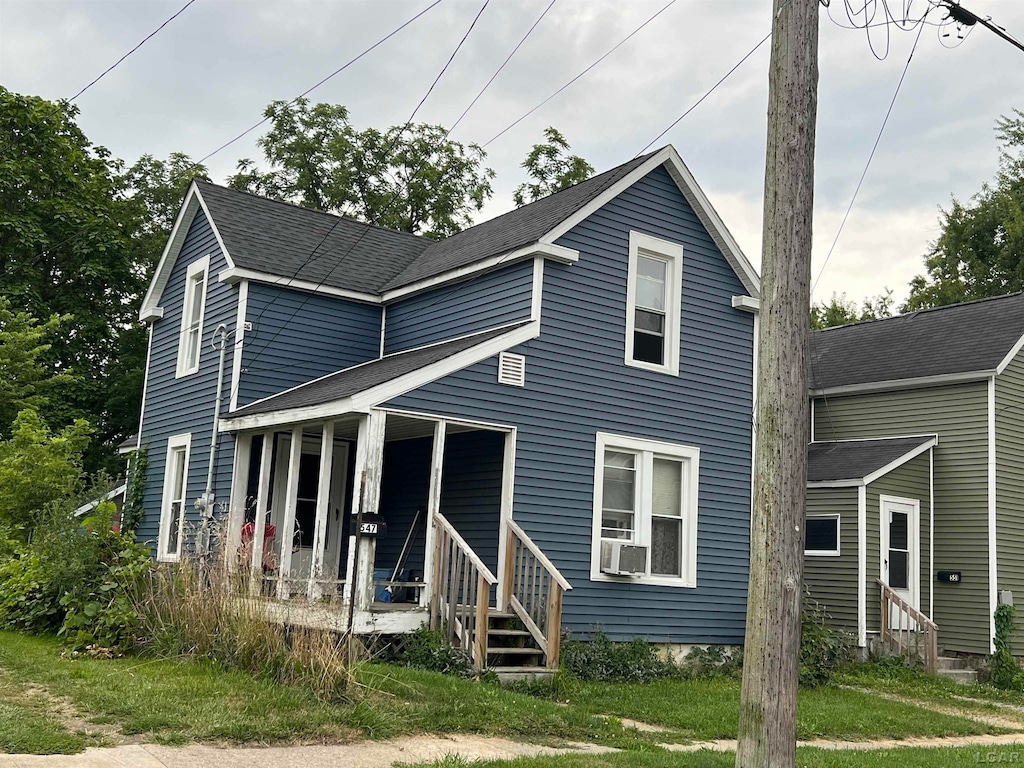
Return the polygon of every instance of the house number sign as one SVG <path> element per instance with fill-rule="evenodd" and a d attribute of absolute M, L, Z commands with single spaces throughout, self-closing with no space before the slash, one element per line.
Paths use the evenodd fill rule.
<path fill-rule="evenodd" d="M 360 534 L 372 536 L 376 536 L 378 533 L 379 524 L 375 522 L 363 522 L 360 526 Z"/>
<path fill-rule="evenodd" d="M 948 583 L 961 583 L 961 571 L 938 571 L 937 576 L 937 581 Z"/>

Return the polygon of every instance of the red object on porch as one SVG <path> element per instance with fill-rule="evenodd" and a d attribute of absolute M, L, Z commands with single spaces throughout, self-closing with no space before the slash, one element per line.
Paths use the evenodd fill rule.
<path fill-rule="evenodd" d="M 244 543 L 249 543 L 253 541 L 255 529 L 255 523 L 249 522 L 243 525 L 241 532 L 241 541 Z M 264 535 L 264 540 L 273 539 L 276 535 L 276 526 L 269 524 L 265 526 Z"/>
<path fill-rule="evenodd" d="M 264 572 L 277 571 L 278 564 L 273 552 L 274 540 L 276 536 L 276 526 L 268 524 L 264 529 L 264 537 L 262 567 Z M 249 522 L 244 524 L 241 530 L 241 537 L 240 558 L 244 563 L 251 559 L 255 530 L 255 523 Z"/>

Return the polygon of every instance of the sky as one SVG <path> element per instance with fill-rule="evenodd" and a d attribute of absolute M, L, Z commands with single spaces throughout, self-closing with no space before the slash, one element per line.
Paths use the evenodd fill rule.
<path fill-rule="evenodd" d="M 816 301 L 840 294 L 857 301 L 891 288 L 898 303 L 907 296 L 909 280 L 923 271 L 923 257 L 939 232 L 940 210 L 954 198 L 969 200 L 997 171 L 996 118 L 1024 105 L 1024 53 L 979 26 L 960 42 L 955 29 L 925 27 L 872 164 L 832 257 L 825 261 L 918 34 L 882 26 L 850 30 L 842 0 L 821 11 L 813 268 Z M 198 0 L 79 99 L 79 123 L 90 139 L 130 163 L 145 152 L 160 157 L 179 150 L 199 159 L 256 122 L 269 101 L 295 97 L 427 6 L 433 0 Z M 771 30 L 769 0 L 677 0 L 658 17 L 570 87 L 488 146 L 486 164 L 495 170 L 494 194 L 477 217 L 478 222 L 512 209 L 512 192 L 526 177 L 519 164 L 547 126 L 555 126 L 599 172 L 629 160 L 695 102 Z M 186 0 L 0 0 L 0 85 L 51 99 L 70 97 L 181 8 Z M 764 45 L 654 147 L 672 142 L 754 266 L 759 265 L 769 44 Z M 452 135 L 453 140 L 483 144 L 574 77 L 656 12 L 669 0 L 557 0 L 537 28 Z M 310 95 L 311 100 L 345 104 L 354 127 L 384 127 L 405 121 L 468 28 L 484 0 L 446 0 Z M 492 0 L 416 119 L 448 126 L 459 116 L 551 0 Z M 1016 0 L 964 0 L 964 5 L 1024 39 L 1024 4 Z M 260 159 L 255 131 L 207 161 L 212 179 L 221 183 L 240 158 Z M 911 15 L 920 16 L 927 3 L 915 0 Z"/>

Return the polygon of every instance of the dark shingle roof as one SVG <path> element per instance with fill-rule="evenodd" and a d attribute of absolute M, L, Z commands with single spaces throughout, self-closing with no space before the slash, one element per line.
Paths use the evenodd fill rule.
<path fill-rule="evenodd" d="M 223 187 L 202 179 L 195 179 L 226 247 L 237 267 L 359 292 L 375 294 L 447 272 L 531 244 L 645 162 L 651 155 L 644 155 L 559 192 L 475 226 L 440 241 L 370 225 L 351 218 L 337 216 Z"/>
<path fill-rule="evenodd" d="M 637 157 L 630 161 L 575 185 L 434 243 L 425 249 L 413 263 L 382 287 L 386 289 L 397 288 L 454 269 L 465 266 L 479 260 L 508 252 L 536 241 L 560 223 L 581 209 L 641 165 L 649 158 L 650 154 Z"/>
<path fill-rule="evenodd" d="M 811 344 L 812 364 L 809 372 L 813 389 L 819 389 L 940 375 L 994 370 L 1024 334 L 1024 292 L 1005 296 L 920 311 L 886 319 L 827 329 L 812 334 Z"/>
<path fill-rule="evenodd" d="M 236 410 L 227 415 L 227 419 L 288 409 L 314 406 L 343 399 L 440 361 L 509 332 L 526 324 L 519 323 L 443 343 L 391 355 L 360 365 L 340 371 Z"/>
<path fill-rule="evenodd" d="M 808 482 L 820 482 L 861 479 L 904 456 L 912 450 L 933 439 L 933 435 L 900 438 L 811 443 L 808 447 Z"/>
<path fill-rule="evenodd" d="M 128 437 L 117 446 L 117 450 L 120 452 L 125 452 L 135 450 L 139 442 L 139 434 L 135 433 Z"/>
<path fill-rule="evenodd" d="M 227 249 L 237 267 L 359 292 L 375 293 L 383 284 L 407 267 L 432 241 L 418 236 L 374 226 L 350 218 L 337 216 L 223 187 L 198 179 L 197 183 Z"/>

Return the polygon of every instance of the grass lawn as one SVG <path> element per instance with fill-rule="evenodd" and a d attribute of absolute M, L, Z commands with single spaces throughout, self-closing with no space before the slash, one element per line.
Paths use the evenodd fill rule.
<path fill-rule="evenodd" d="M 647 684 L 627 683 L 618 684 L 566 682 L 557 687 L 558 698 L 583 711 L 615 715 L 669 727 L 689 738 L 697 740 L 736 738 L 738 725 L 739 680 L 718 679 L 709 681 L 689 681 L 667 680 Z M 948 736 L 1002 732 L 998 729 L 974 721 L 938 713 L 919 707 L 833 686 L 812 689 L 801 689 L 798 700 L 798 738 L 802 740 L 821 738 L 860 740 L 876 738 L 903 738 L 909 736 Z"/>
<path fill-rule="evenodd" d="M 1017 764 L 1024 760 L 1024 744 L 1017 746 L 947 748 L 905 748 L 865 751 L 846 751 L 842 752 L 810 748 L 798 750 L 797 765 L 801 768 L 937 768 L 954 768 L 982 764 Z M 565 755 L 553 757 L 523 758 L 469 763 L 455 757 L 407 768 L 519 768 L 734 768 L 735 754 L 731 752 L 700 751 L 691 753 L 653 752 L 614 753 L 603 755 Z"/>
<path fill-rule="evenodd" d="M 8 675 L 0 673 L 0 752 L 47 754 L 75 753 L 98 741 L 83 734 L 70 732 L 50 710 L 45 699 L 27 692 L 24 686 L 18 684 Z"/>

